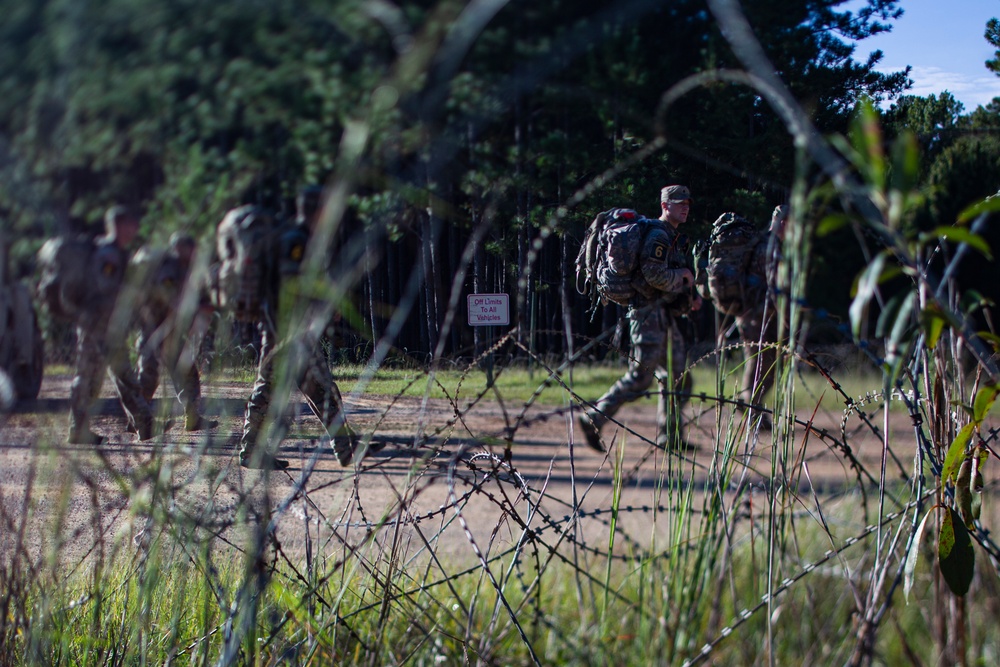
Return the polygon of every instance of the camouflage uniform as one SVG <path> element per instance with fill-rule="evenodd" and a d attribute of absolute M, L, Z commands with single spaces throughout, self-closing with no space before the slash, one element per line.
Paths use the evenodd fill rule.
<path fill-rule="evenodd" d="M 331 438 L 336 456 L 341 465 L 348 465 L 352 462 L 355 444 L 354 435 L 347 423 L 342 398 L 319 343 L 323 330 L 314 308 L 308 308 L 302 321 L 308 325 L 303 333 L 279 342 L 277 321 L 279 287 L 282 281 L 294 280 L 311 232 L 308 216 L 308 201 L 304 202 L 300 199 L 300 214 L 296 224 L 281 231 L 276 246 L 277 256 L 273 270 L 277 275 L 272 276 L 260 301 L 260 311 L 257 315 L 257 328 L 261 337 L 257 377 L 246 407 L 240 454 L 241 464 L 250 467 L 287 468 L 287 462 L 274 457 L 266 451 L 268 435 L 263 428 L 271 404 L 274 372 L 275 366 L 289 370 L 291 379 L 300 389 L 313 413 L 320 419 Z"/>
<path fill-rule="evenodd" d="M 588 411 L 580 423 L 590 447 L 601 450 L 598 434 L 600 428 L 612 418 L 624 404 L 644 396 L 655 379 L 659 384 L 657 415 L 657 445 L 670 448 L 683 448 L 682 409 L 687 402 L 691 386 L 691 375 L 684 372 L 686 365 L 686 344 L 678 320 L 692 309 L 693 268 L 690 263 L 687 238 L 671 225 L 659 220 L 651 220 L 652 229 L 647 233 L 640 251 L 639 265 L 642 279 L 637 280 L 637 290 L 641 293 L 634 300 L 627 314 L 632 351 L 628 370 Z"/>
<path fill-rule="evenodd" d="M 735 318 L 744 352 L 745 363 L 739 400 L 748 405 L 758 404 L 773 386 L 777 352 L 775 345 L 778 340 L 778 319 L 773 295 L 769 291 L 768 286 L 774 284 L 781 239 L 777 229 L 784 221 L 786 207 L 780 206 L 773 211 L 771 229 L 762 234 L 752 249 L 747 268 L 747 289 L 746 308 Z"/>
<path fill-rule="evenodd" d="M 275 357 L 282 354 L 282 367 L 292 368 L 293 379 L 305 398 L 311 410 L 320 420 L 332 438 L 335 452 L 341 465 L 349 465 L 353 454 L 353 442 L 344 411 L 342 398 L 316 336 L 311 332 L 279 345 L 273 312 L 268 307 L 258 325 L 261 341 L 257 377 L 246 407 L 240 454 L 241 462 L 252 462 L 255 448 L 261 439 L 263 425 L 271 404 Z"/>
<path fill-rule="evenodd" d="M 126 327 L 120 324 L 121 315 L 115 313 L 115 306 L 123 281 L 129 257 L 128 252 L 119 245 L 112 223 L 120 211 L 112 208 L 108 213 L 109 234 L 98 241 L 92 254 L 87 274 L 91 279 L 86 298 L 76 322 L 77 344 L 76 357 L 76 374 L 71 385 L 70 397 L 69 442 L 94 443 L 102 441 L 89 430 L 89 412 L 99 393 L 105 370 L 109 371 L 121 404 L 125 411 L 129 429 L 138 434 L 141 441 L 153 436 L 153 420 L 149 404 L 143 395 L 129 361 L 125 343 Z"/>
<path fill-rule="evenodd" d="M 196 356 L 204 324 L 201 320 L 202 310 L 208 308 L 208 295 L 191 275 L 191 258 L 195 245 L 194 239 L 185 235 L 175 235 L 168 250 L 162 254 L 144 249 L 138 253 L 136 261 L 142 268 L 151 272 L 142 282 L 146 289 L 146 297 L 140 301 L 138 312 L 138 331 L 136 342 L 138 379 L 144 397 L 151 402 L 159 383 L 161 365 L 165 365 L 178 396 L 184 405 L 186 430 L 190 431 L 211 428 L 217 425 L 217 421 L 204 419 L 200 413 L 201 385 Z M 198 310 L 195 314 L 193 325 L 176 329 L 178 311 L 188 292 L 195 290 Z M 142 267 L 145 258 L 150 266 Z"/>

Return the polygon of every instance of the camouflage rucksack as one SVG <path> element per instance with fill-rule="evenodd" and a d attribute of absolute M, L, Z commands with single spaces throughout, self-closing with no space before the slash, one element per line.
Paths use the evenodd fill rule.
<path fill-rule="evenodd" d="M 277 296 L 281 279 L 299 273 L 308 241 L 308 231 L 301 225 L 279 224 L 268 212 L 249 204 L 229 211 L 217 228 L 216 241 L 220 261 L 215 292 L 216 306 L 233 314 L 237 321 L 249 322 L 258 320 L 264 303 L 272 303 Z"/>
<path fill-rule="evenodd" d="M 38 297 L 53 318 L 66 321 L 75 319 L 83 309 L 91 282 L 87 274 L 96 246 L 93 239 L 83 236 L 61 236 L 47 240 L 39 250 L 36 257 L 40 276 L 36 291 Z"/>
<path fill-rule="evenodd" d="M 281 227 L 277 233 L 277 241 L 275 249 L 277 253 L 276 264 L 277 273 L 280 278 L 299 275 L 310 238 L 308 230 L 303 224 L 289 224 Z"/>
<path fill-rule="evenodd" d="M 264 303 L 273 288 L 274 265 L 272 249 L 276 225 L 272 216 L 258 207 L 247 205 L 230 210 L 219 224 L 216 233 L 217 252 L 220 260 L 215 295 L 218 307 L 229 313 L 238 321 L 256 321 L 259 317 Z"/>
<path fill-rule="evenodd" d="M 695 278 L 703 297 L 712 299 L 718 312 L 730 315 L 738 315 L 743 311 L 748 297 L 747 270 L 753 249 L 762 237 L 760 233 L 750 221 L 736 213 L 728 212 L 721 215 L 713 224 L 712 232 L 707 245 L 703 246 L 695 262 L 699 276 Z"/>
<path fill-rule="evenodd" d="M 179 258 L 168 250 L 144 246 L 137 251 L 130 261 L 129 269 L 131 278 L 130 283 L 142 291 L 141 300 L 136 302 L 142 310 L 157 321 L 163 322 L 175 307 L 186 278 L 186 272 Z"/>
<path fill-rule="evenodd" d="M 612 302 L 627 307 L 637 293 L 635 283 L 640 251 L 646 235 L 655 223 L 630 209 L 616 208 L 598 214 L 587 229 L 576 260 L 576 277 L 578 293 L 591 296 L 593 308 L 599 303 Z"/>

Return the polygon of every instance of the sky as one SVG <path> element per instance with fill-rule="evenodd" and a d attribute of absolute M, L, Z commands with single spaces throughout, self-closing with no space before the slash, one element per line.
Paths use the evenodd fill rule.
<path fill-rule="evenodd" d="M 1000 18 L 1000 0 L 900 0 L 905 15 L 892 23 L 893 29 L 891 33 L 864 40 L 856 45 L 855 60 L 864 61 L 870 52 L 880 48 L 885 55 L 877 68 L 881 71 L 898 71 L 910 64 L 913 87 L 906 93 L 919 96 L 937 95 L 946 90 L 962 103 L 968 113 L 1000 96 L 1000 76 L 985 68 L 985 60 L 996 57 L 996 50 L 984 38 L 986 23 L 991 18 Z"/>

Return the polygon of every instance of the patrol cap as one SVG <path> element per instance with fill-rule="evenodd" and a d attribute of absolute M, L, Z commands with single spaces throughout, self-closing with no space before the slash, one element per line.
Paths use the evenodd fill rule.
<path fill-rule="evenodd" d="M 310 185 L 301 189 L 298 194 L 296 200 L 296 204 L 297 214 L 300 220 L 311 217 L 322 208 L 322 202 L 323 190 L 322 186 L 316 185 Z"/>
<path fill-rule="evenodd" d="M 680 203 L 686 201 L 690 202 L 692 200 L 689 188 L 682 185 L 668 185 L 661 190 L 661 203 Z"/>
<path fill-rule="evenodd" d="M 172 255 L 178 258 L 184 265 L 189 265 L 197 248 L 197 242 L 192 235 L 181 231 L 174 231 L 169 238 L 169 249 Z"/>
<path fill-rule="evenodd" d="M 130 207 L 126 205 L 115 205 L 108 208 L 105 214 L 105 222 L 108 224 L 112 224 L 124 218 L 136 218 L 137 216 L 134 210 Z"/>
<path fill-rule="evenodd" d="M 197 245 L 196 241 L 192 235 L 188 233 L 180 231 L 176 231 L 171 234 L 168 244 L 171 248 L 176 249 L 182 246 L 190 247 L 194 247 Z"/>
<path fill-rule="evenodd" d="M 108 208 L 104 216 L 105 228 L 108 233 L 113 233 L 117 224 L 122 221 L 130 219 L 137 222 L 139 218 L 132 208 L 126 205 L 115 205 Z"/>

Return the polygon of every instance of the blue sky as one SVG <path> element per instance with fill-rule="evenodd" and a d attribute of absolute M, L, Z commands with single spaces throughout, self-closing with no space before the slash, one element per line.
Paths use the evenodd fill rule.
<path fill-rule="evenodd" d="M 865 40 L 857 44 L 855 60 L 864 61 L 872 50 L 880 49 L 885 53 L 878 70 L 897 71 L 908 65 L 912 66 L 910 77 L 914 83 L 908 94 L 923 96 L 948 91 L 965 106 L 965 112 L 972 112 L 977 106 L 987 104 L 995 97 L 1000 97 L 1000 76 L 985 68 L 985 61 L 995 56 L 995 50 L 983 37 L 987 20 L 1000 17 L 1000 0 L 900 0 L 905 14 L 894 23 L 892 33 Z"/>

